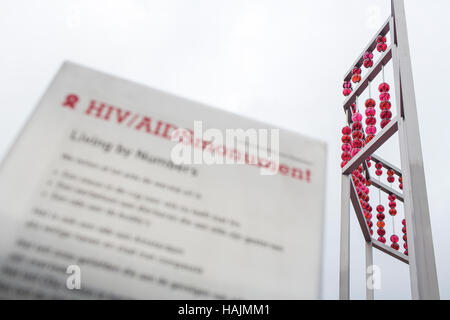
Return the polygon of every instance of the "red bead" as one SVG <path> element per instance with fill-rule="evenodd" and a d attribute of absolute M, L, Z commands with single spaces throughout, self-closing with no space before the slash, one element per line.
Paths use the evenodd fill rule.
<path fill-rule="evenodd" d="M 385 210 L 383 205 L 378 205 L 376 208 L 377 212 L 381 213 L 385 212 L 383 211 Z"/>
<path fill-rule="evenodd" d="M 363 134 L 362 131 L 356 130 L 358 131 L 353 131 L 352 134 L 353 139 L 361 139 L 363 138 Z"/>
<path fill-rule="evenodd" d="M 406 220 L 404 219 L 402 219 L 402 225 L 405 226 L 406 224 Z"/>
<path fill-rule="evenodd" d="M 357 67 L 356 67 L 352 70 L 352 74 L 361 74 L 361 69 Z"/>
<path fill-rule="evenodd" d="M 389 200 L 392 201 L 396 200 L 396 196 L 394 194 L 390 194 L 388 197 Z"/>
<path fill-rule="evenodd" d="M 408 247 L 408 246 L 406 242 L 403 244 L 404 249 L 406 249 L 407 251 Z"/>
<path fill-rule="evenodd" d="M 361 80 L 361 75 L 357 74 L 356 74 L 352 76 L 352 82 L 355 83 L 359 83 Z"/>
<path fill-rule="evenodd" d="M 382 92 L 379 97 L 381 101 L 386 101 L 390 100 L 390 94 L 386 92 Z"/>
<path fill-rule="evenodd" d="M 384 43 L 378 43 L 377 46 L 377 50 L 378 52 L 382 52 L 386 51 L 387 47 L 388 46 Z"/>
<path fill-rule="evenodd" d="M 375 164 L 375 168 L 377 169 L 381 169 L 382 168 L 382 164 L 378 162 L 378 163 Z"/>
<path fill-rule="evenodd" d="M 365 105 L 366 108 L 374 108 L 376 104 L 375 100 L 374 100 L 370 98 L 366 100 Z"/>
<path fill-rule="evenodd" d="M 392 169 L 388 169 L 387 172 L 388 176 L 393 176 L 395 173 Z"/>
<path fill-rule="evenodd" d="M 380 117 L 383 119 L 391 119 L 392 117 L 392 112 L 389 110 L 384 110 L 380 113 Z"/>
<path fill-rule="evenodd" d="M 348 135 L 344 135 L 341 140 L 342 140 L 343 143 L 351 143 L 352 141 L 351 137 Z"/>
<path fill-rule="evenodd" d="M 404 254 L 407 255 L 408 255 L 408 250 L 405 250 Z"/>
<path fill-rule="evenodd" d="M 384 228 L 385 226 L 385 222 L 383 221 L 378 221 L 377 223 L 377 227 L 380 228 Z"/>
<path fill-rule="evenodd" d="M 384 236 L 386 232 L 385 231 L 383 228 L 379 228 L 377 231 L 377 234 L 380 236 Z"/>
<path fill-rule="evenodd" d="M 390 90 L 390 86 L 386 83 L 381 83 L 379 86 L 379 92 L 388 92 Z"/>
<path fill-rule="evenodd" d="M 403 187 L 403 184 L 400 184 L 399 186 L 399 190 L 400 188 L 402 191 Z"/>
<path fill-rule="evenodd" d="M 392 243 L 391 246 L 393 249 L 398 250 L 399 250 L 399 244 L 397 243 Z"/>
<path fill-rule="evenodd" d="M 352 158 L 351 153 L 347 152 L 343 152 L 341 156 L 341 159 L 344 161 L 348 161 Z"/>
<path fill-rule="evenodd" d="M 382 170 L 378 169 L 375 171 L 375 172 L 377 176 L 381 176 L 382 174 Z"/>
<path fill-rule="evenodd" d="M 391 119 L 385 119 L 381 121 L 380 126 L 382 129 L 388 124 L 389 124 L 390 120 Z"/>
<path fill-rule="evenodd" d="M 396 209 L 392 208 L 389 210 L 389 214 L 392 216 L 395 216 L 397 213 Z"/>
<path fill-rule="evenodd" d="M 350 95 L 352 91 L 352 90 L 347 88 L 343 90 L 343 95 L 346 96 Z"/>
<path fill-rule="evenodd" d="M 365 121 L 366 125 L 375 125 L 376 123 L 376 119 L 372 116 L 370 116 L 366 118 Z"/>
<path fill-rule="evenodd" d="M 365 59 L 363 63 L 364 65 L 364 67 L 369 68 L 371 68 L 373 65 L 373 60 L 369 59 Z"/>
<path fill-rule="evenodd" d="M 387 180 L 389 183 L 393 183 L 395 180 L 396 179 L 392 176 L 389 176 L 387 179 Z"/>
<path fill-rule="evenodd" d="M 403 227 L 402 230 L 402 232 L 406 234 L 406 227 Z"/>
<path fill-rule="evenodd" d="M 395 208 L 396 206 L 396 202 L 394 201 L 390 201 L 389 204 L 390 209 L 391 208 Z"/>
<path fill-rule="evenodd" d="M 362 146 L 362 141 L 359 139 L 355 139 L 354 141 L 353 139 L 352 146 L 354 148 L 361 148 Z"/>
<path fill-rule="evenodd" d="M 386 243 L 386 239 L 384 237 L 380 236 L 378 239 L 378 241 L 383 242 L 381 243 Z"/>
<path fill-rule="evenodd" d="M 344 128 L 343 126 L 342 133 L 344 135 L 350 135 L 352 130 L 351 130 L 349 126 L 345 126 Z"/>
<path fill-rule="evenodd" d="M 390 109 L 392 105 L 391 105 L 390 101 L 383 101 L 381 102 L 380 103 L 380 109 L 384 110 L 388 110 Z"/>
<path fill-rule="evenodd" d="M 385 219 L 385 215 L 383 213 L 379 213 L 378 215 L 377 213 L 377 218 L 378 220 L 383 221 Z"/>
<path fill-rule="evenodd" d="M 353 123 L 352 124 L 352 130 L 354 131 L 358 130 L 362 130 L 363 127 L 362 126 L 361 122 L 355 122 Z"/>
<path fill-rule="evenodd" d="M 386 41 L 386 37 L 381 35 L 380 34 L 377 38 L 377 43 L 385 43 Z"/>
<path fill-rule="evenodd" d="M 403 240 L 406 241 L 407 241 L 407 236 L 405 233 L 403 236 Z"/>
<path fill-rule="evenodd" d="M 394 234 L 393 236 L 392 234 L 390 238 L 391 242 L 396 243 L 400 242 L 399 241 L 399 237 L 398 236 Z"/>
<path fill-rule="evenodd" d="M 341 168 L 344 168 L 345 166 L 348 162 L 349 161 L 342 161 L 341 164 Z"/>

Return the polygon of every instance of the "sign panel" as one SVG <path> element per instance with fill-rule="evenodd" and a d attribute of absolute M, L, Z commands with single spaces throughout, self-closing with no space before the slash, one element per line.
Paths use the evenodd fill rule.
<path fill-rule="evenodd" d="M 319 298 L 322 251 L 324 193 L 325 144 L 289 131 L 275 130 L 267 125 L 76 65 L 66 62 L 56 76 L 0 168 L 0 298 L 165 299 L 286 299 Z"/>

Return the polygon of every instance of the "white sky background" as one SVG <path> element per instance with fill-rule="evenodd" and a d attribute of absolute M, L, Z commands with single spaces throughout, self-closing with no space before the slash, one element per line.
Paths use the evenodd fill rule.
<path fill-rule="evenodd" d="M 4 155 L 63 61 L 69 60 L 153 87 L 286 128 L 326 141 L 328 146 L 325 243 L 322 298 L 334 299 L 338 297 L 340 195 L 340 132 L 344 119 L 341 103 L 342 77 L 365 46 L 390 13 L 390 0 L 299 1 L 197 0 L 160 1 L 126 0 L 121 1 L 3 0 L 0 4 L 0 159 Z M 407 0 L 406 7 L 428 191 L 441 294 L 442 298 L 450 299 L 450 235 L 450 207 L 448 196 L 450 178 L 447 167 L 450 153 L 447 141 L 450 135 L 448 102 L 450 98 L 449 81 L 450 69 L 448 61 L 450 46 L 447 35 L 450 31 L 450 2 L 446 0 L 421 1 Z M 410 298 L 408 267 L 375 250 L 375 263 L 381 267 L 382 289 L 375 292 L 376 298 Z M 365 298 L 364 273 L 364 247 L 358 224 L 352 216 L 351 298 Z M 385 154 L 398 164 L 391 147 Z"/>

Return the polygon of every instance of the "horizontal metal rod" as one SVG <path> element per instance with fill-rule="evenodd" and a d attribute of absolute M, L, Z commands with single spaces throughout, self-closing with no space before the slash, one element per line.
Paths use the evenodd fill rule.
<path fill-rule="evenodd" d="M 354 183 L 352 179 L 350 179 L 351 181 L 351 191 L 350 196 L 351 200 L 354 210 L 362 231 L 364 238 L 366 242 L 370 242 L 371 241 L 371 237 L 370 233 L 364 213 L 360 203 Z"/>
<path fill-rule="evenodd" d="M 409 264 L 409 257 L 406 255 L 390 247 L 375 239 L 372 239 L 372 244 L 374 248 L 376 248 L 381 251 L 388 254 L 397 259 L 407 264 Z"/>
<path fill-rule="evenodd" d="M 359 153 L 355 155 L 355 157 L 351 159 L 343 169 L 342 173 L 348 175 L 352 173 L 356 168 L 372 154 L 398 130 L 398 117 L 395 117 L 391 122 L 376 135 L 365 147 L 361 149 Z"/>
<path fill-rule="evenodd" d="M 389 31 L 390 27 L 390 21 L 391 17 L 390 16 L 387 20 L 371 40 L 364 50 L 359 56 L 354 63 L 346 73 L 344 76 L 344 81 L 348 81 L 351 79 L 352 73 L 353 68 L 357 67 L 361 67 L 361 66 L 363 62 L 363 57 L 364 53 L 368 51 L 372 52 L 376 47 L 377 43 L 377 39 L 379 35 L 385 36 Z"/>
<path fill-rule="evenodd" d="M 351 106 L 350 105 L 356 101 L 356 97 L 361 95 L 368 86 L 369 82 L 373 81 L 377 75 L 381 72 L 383 66 L 389 62 L 392 57 L 392 47 L 389 47 L 383 54 L 374 66 L 370 70 L 368 74 L 366 75 L 355 89 L 346 99 L 343 104 L 344 111 Z"/>
<path fill-rule="evenodd" d="M 394 194 L 399 201 L 404 202 L 404 200 L 403 195 L 392 188 L 383 183 L 380 182 L 374 179 L 370 179 L 371 185 L 383 191 L 388 194 Z"/>
<path fill-rule="evenodd" d="M 374 154 L 372 154 L 371 157 L 374 161 L 383 164 L 381 165 L 387 169 L 392 169 L 397 175 L 401 176 L 402 174 L 402 173 L 401 169 L 400 169 L 382 158 Z"/>

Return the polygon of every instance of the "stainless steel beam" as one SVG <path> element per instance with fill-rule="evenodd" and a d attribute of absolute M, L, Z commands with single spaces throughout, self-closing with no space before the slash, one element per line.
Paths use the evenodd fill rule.
<path fill-rule="evenodd" d="M 374 300 L 374 291 L 373 286 L 369 287 L 369 281 L 372 281 L 373 277 L 373 255 L 372 242 L 370 241 L 365 243 L 366 259 L 366 299 L 369 300 Z"/>
<path fill-rule="evenodd" d="M 350 174 L 364 161 L 372 154 L 398 130 L 398 116 L 397 118 L 392 119 L 390 123 L 384 128 L 363 148 L 361 150 L 356 156 L 351 159 L 343 169 L 342 173 L 346 175 Z"/>
<path fill-rule="evenodd" d="M 363 210 L 360 203 L 355 186 L 352 179 L 350 179 L 351 185 L 351 195 L 350 193 L 351 200 L 354 210 L 362 231 L 364 239 L 365 239 L 367 243 L 371 241 L 371 237 L 370 233 Z"/>
<path fill-rule="evenodd" d="M 368 86 L 369 82 L 373 81 L 373 80 L 381 71 L 383 66 L 389 62 L 392 57 L 392 50 L 390 46 L 382 55 L 379 59 L 370 70 L 367 75 L 363 78 L 359 84 L 352 92 L 347 98 L 344 102 L 343 105 L 344 110 L 348 109 L 352 103 L 356 102 L 356 97 L 361 95 Z"/>
<path fill-rule="evenodd" d="M 394 194 L 399 201 L 404 202 L 404 200 L 403 195 L 385 184 L 373 179 L 370 180 L 372 186 L 373 186 L 383 191 L 388 194 Z"/>
<path fill-rule="evenodd" d="M 373 239 L 372 240 L 372 244 L 374 248 L 376 248 L 381 251 L 388 254 L 397 259 L 405 263 L 409 264 L 409 257 L 398 251 L 384 244 L 377 240 Z"/>
<path fill-rule="evenodd" d="M 399 98 L 399 114 L 403 115 L 398 124 L 401 153 L 401 165 L 403 173 L 403 185 L 404 203 L 408 241 L 408 248 L 410 263 L 411 290 L 413 299 L 440 299 L 433 243 L 423 160 L 414 87 L 404 4 L 404 0 L 391 0 L 397 45 L 396 57 L 394 69 L 396 73 L 396 94 Z"/>
<path fill-rule="evenodd" d="M 348 300 L 350 297 L 350 201 L 351 177 L 347 175 L 342 175 L 341 188 L 341 212 L 340 257 L 339 291 L 339 298 L 342 300 Z"/>

